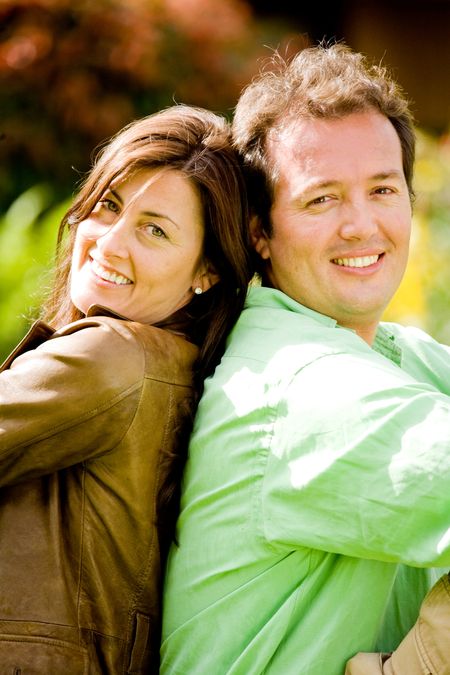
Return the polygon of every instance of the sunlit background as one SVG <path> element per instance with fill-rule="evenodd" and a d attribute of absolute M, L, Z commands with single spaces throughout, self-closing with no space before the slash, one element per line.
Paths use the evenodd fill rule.
<path fill-rule="evenodd" d="M 89 168 L 95 148 L 129 121 L 177 102 L 205 106 L 231 117 L 239 93 L 276 46 L 287 56 L 322 39 L 343 41 L 389 66 L 409 94 L 416 118 L 419 143 L 415 185 L 414 230 L 409 268 L 397 296 L 388 308 L 385 318 L 422 327 L 442 342 L 450 343 L 450 268 L 450 0 L 334 1 L 330 10 L 321 3 L 221 0 L 0 0 L 0 361 L 27 330 L 50 279 L 57 225 L 85 171 Z"/>

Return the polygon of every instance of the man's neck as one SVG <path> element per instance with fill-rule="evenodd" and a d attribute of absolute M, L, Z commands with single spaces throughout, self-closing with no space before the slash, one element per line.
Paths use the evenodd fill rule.
<path fill-rule="evenodd" d="M 356 330 L 356 333 L 365 341 L 370 345 L 368 346 L 372 346 L 373 342 L 374 342 L 377 330 L 376 326 L 375 329 L 369 330 L 368 331 L 362 330 Z"/>
<path fill-rule="evenodd" d="M 326 314 L 330 319 L 336 320 L 339 326 L 352 330 L 364 340 L 371 347 L 375 339 L 379 324 L 378 320 L 371 321 L 366 324 L 362 325 L 359 323 L 354 323 L 351 321 L 340 322 L 338 317 L 336 317 Z M 261 286 L 271 288 L 278 289 L 271 281 L 268 275 L 263 273 L 261 276 Z M 294 300 L 307 308 L 309 306 L 298 300 Z M 317 308 L 313 307 L 308 308 L 316 312 L 321 313 Z"/>

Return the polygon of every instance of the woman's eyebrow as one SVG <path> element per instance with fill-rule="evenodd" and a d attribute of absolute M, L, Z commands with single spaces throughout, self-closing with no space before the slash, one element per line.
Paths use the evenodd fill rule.
<path fill-rule="evenodd" d="M 123 204 L 123 200 L 117 190 L 110 188 L 107 189 L 109 190 L 106 190 L 105 194 L 111 193 L 121 204 Z"/>
<path fill-rule="evenodd" d="M 180 229 L 179 225 L 170 217 L 168 215 L 151 211 L 143 211 L 141 214 L 146 216 L 159 218 L 163 219 L 168 220 L 179 229 Z"/>
<path fill-rule="evenodd" d="M 149 217 L 154 217 L 164 219 L 170 221 L 178 230 L 180 227 L 172 218 L 165 214 L 152 211 L 141 211 L 142 215 Z M 105 194 L 111 193 L 120 203 L 123 206 L 123 200 L 118 191 L 112 188 L 108 188 Z"/>

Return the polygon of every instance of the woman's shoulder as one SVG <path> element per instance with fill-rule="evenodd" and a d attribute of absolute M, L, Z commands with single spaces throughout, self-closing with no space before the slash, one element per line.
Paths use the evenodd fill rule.
<path fill-rule="evenodd" d="M 50 339 L 63 338 L 70 338 L 70 349 L 77 345 L 77 349 L 88 353 L 93 360 L 104 367 L 120 370 L 125 367 L 129 374 L 135 368 L 144 373 L 145 376 L 157 379 L 168 380 L 181 384 L 190 384 L 192 367 L 198 353 L 198 348 L 187 341 L 184 337 L 156 327 L 113 316 L 96 315 L 84 318 L 67 325 L 55 332 Z"/>

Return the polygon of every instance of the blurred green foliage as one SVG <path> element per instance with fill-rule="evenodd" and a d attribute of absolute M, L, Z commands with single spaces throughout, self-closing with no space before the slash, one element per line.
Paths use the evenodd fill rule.
<path fill-rule="evenodd" d="M 0 215 L 0 264 L 0 358 L 5 355 L 25 330 L 39 305 L 44 287 L 50 283 L 50 267 L 55 244 L 58 221 L 67 204 L 66 200 L 90 166 L 95 149 L 130 121 L 177 102 L 203 106 L 229 116 L 241 89 L 257 70 L 259 59 L 268 55 L 268 44 L 285 46 L 286 55 L 298 47 L 286 24 L 257 20 L 246 0 L 68 0 L 0 0 Z"/>
<path fill-rule="evenodd" d="M 92 151 L 101 142 L 132 120 L 177 102 L 195 104 L 228 114 L 235 103 L 240 90 L 256 70 L 259 57 L 269 55 L 266 44 L 287 45 L 287 50 L 295 48 L 295 41 L 287 26 L 255 19 L 246 0 L 78 0 L 0 0 L 0 211 L 4 210 L 17 195 L 37 182 L 49 181 L 60 196 L 69 194 L 78 178 L 89 168 Z"/>
<path fill-rule="evenodd" d="M 413 212 L 413 224 L 409 264 L 401 286 L 387 310 L 384 318 L 420 327 L 428 332 L 436 339 L 446 344 L 450 344 L 450 147 L 450 136 L 446 134 L 441 137 L 432 136 L 419 128 L 414 182 L 416 195 Z"/>
<path fill-rule="evenodd" d="M 0 249 L 1 253 L 0 280 L 1 295 L 0 300 L 0 360 L 2 360 L 23 335 L 29 326 L 32 319 L 37 316 L 39 305 L 46 290 L 51 284 L 52 261 L 56 245 L 56 236 L 59 223 L 71 200 L 54 205 L 54 193 L 48 184 L 40 184 L 31 188 L 18 197 L 0 220 Z"/>
<path fill-rule="evenodd" d="M 76 185 L 90 165 L 94 149 L 130 121 L 176 102 L 205 106 L 230 117 L 240 91 L 258 69 L 261 59 L 270 55 L 270 46 L 278 46 L 287 57 L 307 43 L 307 37 L 293 34 L 285 23 L 257 19 L 246 0 L 47 0 L 0 0 L 0 214 L 0 334 L 0 360 L 9 352 L 35 317 L 45 289 L 49 286 L 57 228 Z M 415 205 L 413 235 L 409 268 L 396 297 L 387 310 L 385 318 L 421 326 L 439 340 L 450 343 L 450 269 L 448 263 L 450 248 L 450 138 L 435 138 L 420 130 L 416 177 L 417 201 Z"/>

